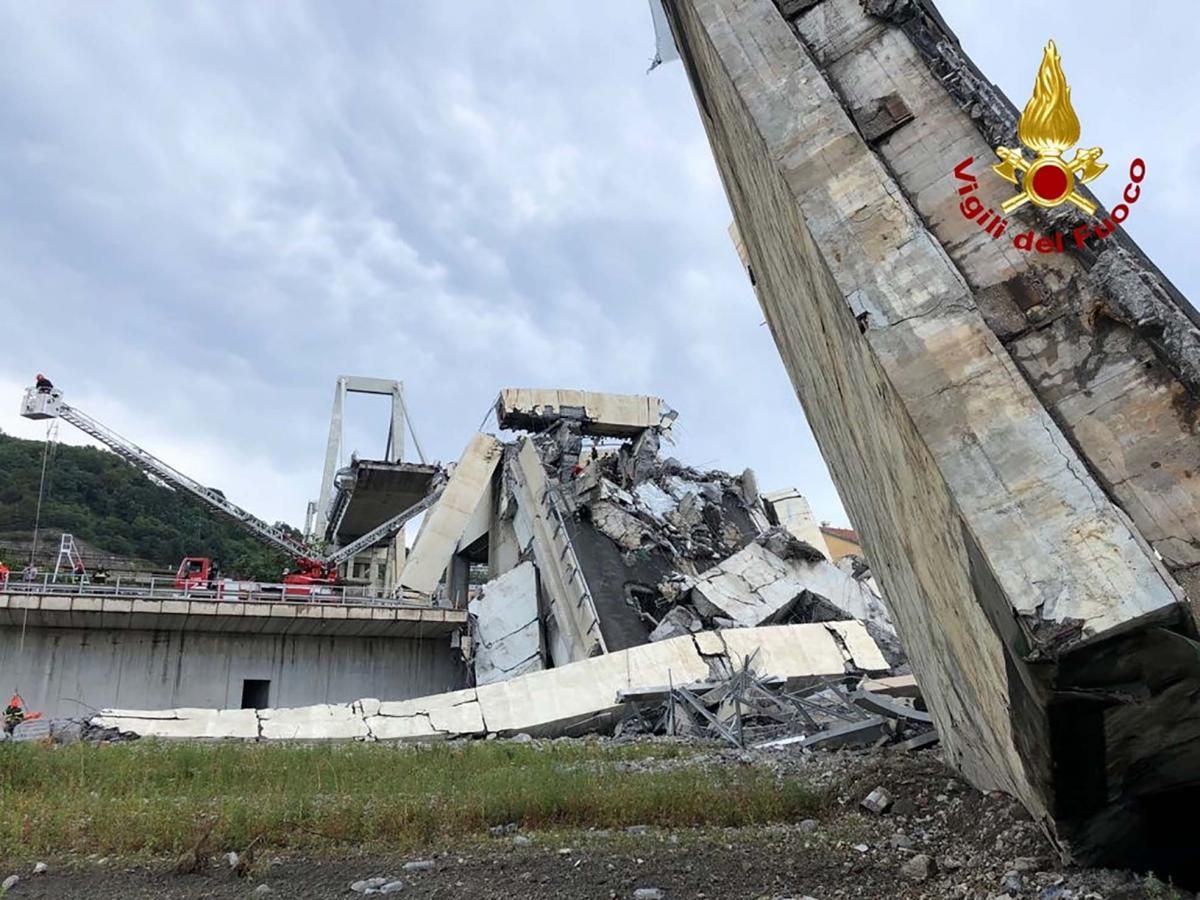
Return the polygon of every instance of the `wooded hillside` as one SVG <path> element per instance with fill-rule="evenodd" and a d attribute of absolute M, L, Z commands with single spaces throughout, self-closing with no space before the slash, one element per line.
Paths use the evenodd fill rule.
<path fill-rule="evenodd" d="M 55 554 L 60 533 L 68 532 L 116 556 L 146 559 L 172 572 L 183 557 L 190 555 L 220 559 L 226 575 L 266 581 L 277 581 L 288 559 L 264 546 L 238 527 L 209 510 L 193 498 L 155 484 L 141 472 L 112 453 L 100 449 L 56 444 L 51 446 L 42 506 L 39 556 Z M 34 529 L 44 443 L 0 435 L 0 541 L 27 539 Z M 11 566 L 27 560 L 3 560 Z"/>

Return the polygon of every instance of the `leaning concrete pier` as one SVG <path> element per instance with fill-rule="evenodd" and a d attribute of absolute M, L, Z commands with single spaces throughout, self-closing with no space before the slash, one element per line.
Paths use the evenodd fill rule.
<path fill-rule="evenodd" d="M 1016 146 L 1016 110 L 972 65 L 930 4 L 913 0 L 688 0 L 664 5 L 744 243 L 748 273 L 801 403 L 879 579 L 952 761 L 979 787 L 1008 790 L 1079 858 L 1179 868 L 1185 847 L 1171 833 L 1173 808 L 1189 808 L 1200 784 L 1200 653 L 1185 590 L 1200 588 L 1200 441 L 1196 441 L 1200 358 L 1195 312 L 1123 233 L 1054 254 L 1026 253 L 962 215 L 955 169 L 970 157 L 981 185 L 999 145 Z M 1079 210 L 1029 211 L 1013 213 L 1007 233 L 1071 234 L 1085 220 Z M 1120 203 L 1127 161 L 1117 161 L 1098 189 Z M 1030 84 L 1040 46 L 1030 43 Z M 995 204 L 1010 186 L 994 178 Z"/>

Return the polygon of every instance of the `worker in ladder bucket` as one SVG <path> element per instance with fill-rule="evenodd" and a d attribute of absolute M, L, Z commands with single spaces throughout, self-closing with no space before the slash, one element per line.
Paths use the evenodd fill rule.
<path fill-rule="evenodd" d="M 35 382 L 37 391 L 43 393 L 50 393 L 53 389 L 53 383 L 41 373 L 38 373 Z"/>

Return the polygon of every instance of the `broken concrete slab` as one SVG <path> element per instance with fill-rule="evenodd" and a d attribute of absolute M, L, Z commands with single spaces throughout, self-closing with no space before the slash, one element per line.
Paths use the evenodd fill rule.
<path fill-rule="evenodd" d="M 372 737 L 377 740 L 421 740 L 482 735 L 486 730 L 477 699 L 477 689 L 467 689 L 403 701 L 390 702 L 386 701 L 381 704 L 377 714 L 366 718 L 366 724 Z"/>
<path fill-rule="evenodd" d="M 493 515 L 496 504 L 494 493 L 496 478 L 492 477 L 488 482 L 486 487 L 477 504 L 474 512 L 466 524 L 458 542 L 457 551 L 461 553 L 468 550 L 474 545 L 487 540 L 492 526 Z"/>
<path fill-rule="evenodd" d="M 631 442 L 621 446 L 618 452 L 618 467 L 625 484 L 639 485 L 654 475 L 659 465 L 658 454 L 661 442 L 660 437 L 664 430 L 660 428 L 648 428 Z"/>
<path fill-rule="evenodd" d="M 797 539 L 817 549 L 828 559 L 829 553 L 818 523 L 806 498 L 795 487 L 762 494 L 762 499 L 772 524 L 784 527 Z"/>
<path fill-rule="evenodd" d="M 688 683 L 683 685 L 672 685 L 666 684 L 650 686 L 642 686 L 632 689 L 623 689 L 618 692 L 618 698 L 622 703 L 629 702 L 641 703 L 648 702 L 659 702 L 667 699 L 674 688 L 683 687 L 696 694 L 704 693 L 719 688 L 724 682 L 710 679 L 705 681 Z M 777 685 L 782 683 L 782 679 L 772 677 L 762 680 Z"/>
<path fill-rule="evenodd" d="M 726 616 L 742 627 L 753 627 L 768 621 L 788 608 L 804 590 L 803 584 L 794 578 L 785 562 L 755 542 L 694 579 L 690 586 L 692 601 L 698 612 L 704 617 Z"/>
<path fill-rule="evenodd" d="M 365 717 L 378 714 L 381 706 L 381 701 L 376 698 L 364 698 L 354 701 L 352 705 L 356 711 Z"/>
<path fill-rule="evenodd" d="M 859 689 L 873 693 L 894 697 L 916 698 L 921 696 L 921 690 L 914 676 L 910 674 L 865 679 L 859 684 Z"/>
<path fill-rule="evenodd" d="M 654 482 L 647 481 L 637 485 L 633 491 L 636 502 L 653 515 L 665 519 L 667 515 L 674 511 L 678 505 L 678 500 Z"/>
<path fill-rule="evenodd" d="M 686 607 L 682 606 L 675 606 L 670 609 L 659 623 L 651 632 L 649 636 L 649 641 L 658 641 L 676 637 L 698 631 L 703 628 L 703 623 L 698 616 Z"/>
<path fill-rule="evenodd" d="M 728 617 L 741 626 L 752 627 L 774 620 L 786 613 L 802 594 L 807 593 L 821 597 L 848 616 L 870 624 L 893 636 L 895 631 L 882 599 L 842 570 L 815 554 L 781 557 L 762 543 L 770 539 L 766 536 L 726 559 L 686 584 L 698 613 L 707 617 Z"/>
<path fill-rule="evenodd" d="M 885 671 L 888 666 L 860 623 L 848 622 L 811 625 L 793 625 L 699 633 L 619 651 L 560 668 L 547 670 L 478 689 L 477 693 L 489 730 L 510 733 L 525 731 L 532 734 L 572 733 L 573 729 L 615 716 L 621 707 L 616 692 L 634 687 L 702 681 L 714 673 L 725 679 L 753 656 L 752 669 L 761 676 L 778 676 L 790 685 L 815 676 L 840 676 L 846 672 L 845 648 L 851 645 L 849 663 L 860 670 Z M 845 640 L 839 641 L 827 626 L 833 624 L 843 627 L 837 632 Z"/>
<path fill-rule="evenodd" d="M 727 633 L 707 632 L 647 644 L 465 690 L 396 702 L 373 703 L 367 702 L 286 710 L 231 710 L 103 711 L 91 723 L 142 735 L 172 738 L 311 739 L 332 738 L 331 725 L 344 729 L 342 708 L 362 721 L 368 740 L 429 740 L 485 734 L 559 736 L 607 728 L 619 718 L 623 703 L 618 693 L 677 680 L 681 683 L 700 682 L 714 674 L 727 679 L 749 659 L 756 675 L 781 679 L 784 685 L 798 685 L 815 677 L 841 677 L 849 664 L 860 671 L 874 671 L 885 662 L 860 623 L 847 622 L 736 629 Z M 279 729 L 259 728 L 269 722 L 279 723 Z"/>
<path fill-rule="evenodd" d="M 347 468 L 339 472 L 335 483 L 336 491 L 330 505 L 326 539 L 338 545 L 343 545 L 360 537 L 391 518 L 397 513 L 414 505 L 427 495 L 435 479 L 441 475 L 440 467 L 431 464 L 397 461 L 354 459 Z"/>
<path fill-rule="evenodd" d="M 798 625 L 767 626 L 751 629 L 734 628 L 721 631 L 700 632 L 692 636 L 701 654 L 719 659 L 730 655 L 739 662 L 756 653 L 756 670 L 766 674 L 786 674 L 789 669 L 800 667 L 825 670 L 827 665 L 825 644 L 815 637 L 815 629 L 824 627 L 843 659 L 843 675 L 850 670 L 883 674 L 891 670 L 888 662 L 863 623 L 848 620 Z M 791 646 L 800 634 L 807 638 L 803 646 Z M 788 629 L 814 629 L 793 633 Z M 796 657 L 805 657 L 803 664 Z"/>
<path fill-rule="evenodd" d="M 564 666 L 533 673 L 478 689 L 479 702 L 489 730 L 505 734 L 524 732 L 537 736 L 583 733 L 590 730 L 601 730 L 613 720 L 621 706 L 616 696 L 619 689 L 665 682 L 667 672 L 683 680 L 701 680 L 710 670 L 690 638 L 682 637 L 605 654 Z"/>
<path fill-rule="evenodd" d="M 668 431 L 677 414 L 658 397 L 572 390 L 509 388 L 501 391 L 496 406 L 497 422 L 502 429 L 540 431 L 564 418 L 579 420 L 582 433 L 601 436 L 633 437 L 650 428 Z"/>
<path fill-rule="evenodd" d="M 302 740 L 359 739 L 367 737 L 369 733 L 362 714 L 349 704 L 320 704 L 306 707 L 265 709 L 258 711 L 258 718 L 261 725 L 260 736 L 265 739 Z"/>
<path fill-rule="evenodd" d="M 471 618 L 473 642 L 472 657 L 476 685 L 488 684 L 544 668 L 537 594 L 537 574 L 534 563 L 527 561 L 484 585 L 478 597 L 470 601 L 468 608 Z"/>
<path fill-rule="evenodd" d="M 855 722 L 840 726 L 836 726 L 825 731 L 810 735 L 794 742 L 794 745 L 803 748 L 817 748 L 830 749 L 842 747 L 856 747 L 867 746 L 886 736 L 890 721 L 881 715 L 859 722 Z"/>
<path fill-rule="evenodd" d="M 932 717 L 928 712 L 916 709 L 913 705 L 892 699 L 882 694 L 873 694 L 868 691 L 858 691 L 850 696 L 851 702 L 874 713 L 886 715 L 894 719 L 904 719 L 924 724 L 932 724 Z"/>
<path fill-rule="evenodd" d="M 643 521 L 612 501 L 598 500 L 590 505 L 590 519 L 595 528 L 608 537 L 624 550 L 637 550 L 646 543 L 653 543 L 651 531 Z"/>
<path fill-rule="evenodd" d="M 490 488 L 492 475 L 504 451 L 499 441 L 489 435 L 477 433 L 471 439 L 454 469 L 441 496 L 425 517 L 413 547 L 407 558 L 399 580 L 403 589 L 428 596 L 433 594 L 481 501 Z"/>
<path fill-rule="evenodd" d="M 103 711 L 90 721 L 98 727 L 111 728 L 148 737 L 202 739 L 228 738 L 255 740 L 259 738 L 259 720 L 255 710 L 225 709 L 181 708 L 157 711 L 116 709 Z"/>
<path fill-rule="evenodd" d="M 581 578 L 586 583 L 607 649 L 621 649 L 642 644 L 678 598 L 675 584 L 737 551 L 770 525 L 753 499 L 755 491 L 746 487 L 747 476 L 691 469 L 672 459 L 660 459 L 653 453 L 639 454 L 647 447 L 646 437 L 624 445 L 615 453 L 587 453 L 578 469 L 564 470 L 558 461 L 566 451 L 553 428 L 533 440 L 548 480 L 549 495 L 561 506 L 570 552 L 582 568 Z"/>

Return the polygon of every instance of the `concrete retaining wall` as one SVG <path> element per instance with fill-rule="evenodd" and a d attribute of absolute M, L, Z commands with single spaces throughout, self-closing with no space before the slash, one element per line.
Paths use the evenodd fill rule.
<path fill-rule="evenodd" d="M 446 637 L 425 640 L 261 634 L 222 634 L 187 632 L 48 628 L 27 628 L 21 650 L 21 628 L 0 626 L 0 676 L 8 691 L 17 686 L 30 706 L 50 717 L 82 715 L 98 708 L 241 707 L 244 679 L 269 680 L 270 706 L 299 706 L 350 701 L 366 695 L 405 699 L 464 687 L 465 671 Z"/>

